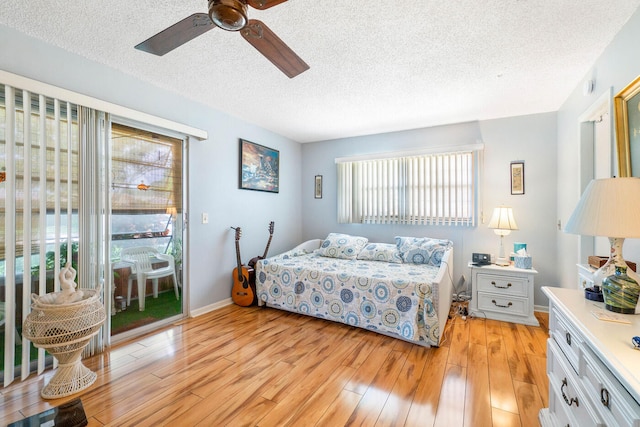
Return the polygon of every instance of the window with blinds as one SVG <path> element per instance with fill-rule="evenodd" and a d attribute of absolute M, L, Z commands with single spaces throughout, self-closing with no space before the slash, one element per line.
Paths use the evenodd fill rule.
<path fill-rule="evenodd" d="M 424 154 L 418 155 L 347 161 L 337 159 L 338 205 L 338 223 L 394 224 L 462 225 L 471 226 L 475 224 L 476 208 L 477 150 L 459 152 Z"/>
<path fill-rule="evenodd" d="M 0 219 L 5 219 L 7 200 L 15 207 L 15 256 L 22 257 L 24 253 L 39 254 L 41 236 L 47 241 L 48 250 L 53 249 L 54 240 L 78 239 L 78 152 L 79 134 L 77 120 L 77 107 L 73 104 L 66 103 L 21 91 L 10 91 L 15 95 L 11 101 L 15 131 L 12 137 L 13 147 L 7 146 L 6 127 L 0 126 L 0 169 L 6 169 L 6 158 L 11 150 L 14 160 L 12 167 L 14 180 L 12 186 L 14 198 L 7 199 L 7 185 L 0 187 Z M 7 118 L 5 92 L 0 90 L 0 124 L 5 123 Z M 0 221 L 0 241 L 6 242 L 6 226 Z M 5 259 L 5 245 L 0 245 L 0 262 Z M 61 216 L 57 221 L 62 225 L 56 229 L 55 212 Z"/>
<path fill-rule="evenodd" d="M 45 369 L 45 350 L 38 350 L 20 336 L 22 322 L 28 313 L 31 293 L 41 294 L 59 290 L 59 284 L 54 280 L 63 264 L 68 260 L 77 268 L 77 245 L 80 233 L 78 213 L 79 205 L 79 164 L 80 140 L 79 109 L 77 105 L 0 84 L 0 192 L 0 308 L 4 333 L 1 339 L 3 356 L 0 362 L 0 374 L 6 387 L 19 371 L 24 380 L 32 369 L 32 361 L 37 361 L 38 373 Z"/>
<path fill-rule="evenodd" d="M 174 245 L 179 245 L 179 230 L 173 229 L 181 224 L 182 202 L 182 150 L 183 140 L 152 132 L 112 122 L 111 131 L 111 161 L 112 189 L 111 193 L 112 225 L 112 259 L 118 259 L 121 250 L 126 247 L 137 246 L 153 246 L 162 253 L 169 253 L 177 249 Z"/>

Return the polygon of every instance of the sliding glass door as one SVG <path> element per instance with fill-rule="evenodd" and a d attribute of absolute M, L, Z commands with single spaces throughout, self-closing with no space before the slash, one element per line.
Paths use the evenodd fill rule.
<path fill-rule="evenodd" d="M 78 271 L 77 282 L 81 288 L 101 288 L 111 323 L 87 347 L 87 354 L 98 352 L 108 343 L 111 335 L 149 324 L 156 324 L 183 316 L 182 259 L 183 228 L 183 153 L 186 137 L 164 135 L 135 127 L 112 123 L 108 114 L 57 99 L 0 84 L 0 382 L 6 386 L 18 377 L 25 379 L 34 371 L 42 373 L 47 366 L 56 366 L 51 357 L 22 337 L 22 324 L 30 311 L 31 295 L 60 291 L 57 278 L 61 268 L 68 262 Z M 131 277 L 140 278 L 135 265 L 121 261 L 122 250 L 147 246 L 153 251 L 150 268 L 140 289 Z M 170 265 L 171 273 L 155 279 L 159 271 L 166 271 Z M 141 295 L 146 297 L 144 311 L 140 310 Z M 127 298 L 130 281 L 132 294 Z"/>
<path fill-rule="evenodd" d="M 184 140 L 152 131 L 144 130 L 137 126 L 111 123 L 111 256 L 113 264 L 113 312 L 110 335 L 116 335 L 180 316 L 183 312 L 182 283 L 183 203 L 183 152 Z"/>

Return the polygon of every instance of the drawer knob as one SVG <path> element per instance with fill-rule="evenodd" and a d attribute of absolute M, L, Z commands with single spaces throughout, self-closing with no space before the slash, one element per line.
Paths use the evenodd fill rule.
<path fill-rule="evenodd" d="M 601 397 L 601 402 L 605 407 L 609 408 L 610 403 L 609 398 L 610 400 L 610 396 L 608 390 L 605 388 L 601 388 L 601 393 L 600 391 Z"/>
<path fill-rule="evenodd" d="M 561 390 L 562 396 L 566 404 L 570 406 L 574 403 L 575 403 L 577 408 L 579 406 L 578 397 L 569 399 L 565 393 L 565 392 L 564 388 L 568 386 L 567 381 L 565 377 L 562 381 Z"/>
<path fill-rule="evenodd" d="M 494 281 L 492 281 L 491 284 L 495 287 L 501 289 L 507 289 L 513 285 L 511 283 L 507 283 L 507 286 L 498 286 L 496 282 Z"/>
<path fill-rule="evenodd" d="M 569 332 L 567 332 L 565 336 L 567 344 L 570 345 L 571 345 L 571 336 Z"/>
<path fill-rule="evenodd" d="M 508 308 L 512 306 L 513 305 L 512 302 L 510 302 L 506 305 L 498 304 L 495 299 L 491 301 L 493 302 L 492 303 L 498 307 L 504 308 Z"/>

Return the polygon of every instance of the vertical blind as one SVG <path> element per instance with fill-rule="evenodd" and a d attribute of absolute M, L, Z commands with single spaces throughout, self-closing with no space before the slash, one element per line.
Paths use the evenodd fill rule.
<path fill-rule="evenodd" d="M 19 371 L 24 380 L 36 366 L 39 374 L 45 369 L 45 353 L 43 349 L 36 350 L 31 343 L 20 336 L 21 326 L 30 311 L 31 293 L 42 294 L 59 290 L 58 277 L 61 265 L 69 260 L 78 270 L 78 282 L 85 288 L 93 288 L 100 284 L 102 279 L 91 272 L 90 265 L 95 265 L 94 271 L 99 271 L 104 262 L 97 247 L 86 248 L 81 258 L 77 242 L 83 233 L 91 233 L 95 238 L 92 242 L 100 242 L 94 231 L 103 227 L 94 217 L 89 224 L 84 216 L 89 210 L 80 209 L 80 199 L 88 199 L 99 190 L 91 179 L 79 189 L 79 166 L 82 152 L 87 155 L 98 146 L 95 130 L 83 122 L 80 107 L 72 103 L 14 88 L 8 85 L 0 85 L 0 167 L 5 171 L 5 182 L 0 183 L 0 301 L 3 309 L 2 320 L 4 331 L 4 356 L 1 369 L 5 386 L 11 383 Z M 90 351 L 102 347 L 101 339 L 98 335 L 89 347 Z M 78 262 L 85 262 L 86 268 L 78 268 Z M 82 221 L 86 221 L 84 231 L 79 228 Z"/>
<path fill-rule="evenodd" d="M 9 73 L 0 70 L 0 343 L 5 357 L 0 357 L 0 376 L 6 387 L 19 375 L 24 379 L 37 368 L 39 374 L 45 369 L 45 353 L 21 337 L 22 323 L 30 311 L 30 293 L 41 294 L 59 290 L 55 280 L 62 264 L 68 260 L 77 265 L 79 286 L 85 288 L 102 287 L 102 296 L 112 288 L 110 265 L 111 229 L 111 155 L 110 151 L 111 115 L 116 114 L 120 119 L 169 130 L 172 134 L 188 134 L 200 140 L 208 139 L 205 131 L 143 113 Z M 182 144 L 168 144 L 159 142 L 155 147 L 171 145 L 157 150 L 155 159 L 139 162 L 134 157 L 129 166 L 145 168 L 144 162 L 159 164 L 165 175 L 153 184 L 157 190 L 160 180 L 175 192 L 172 200 L 152 197 L 154 208 L 179 212 L 183 208 L 182 182 L 175 172 L 175 162 L 181 164 Z M 94 337 L 84 352 L 84 356 L 100 352 L 110 339 L 109 321 L 100 333 Z M 155 135 L 142 136 L 150 142 L 158 142 Z M 171 167 L 162 167 L 169 157 L 173 163 Z M 110 314 L 110 304 L 106 304 L 107 318 Z"/>
<path fill-rule="evenodd" d="M 460 225 L 475 226 L 476 201 L 476 175 L 477 151 L 465 151 L 352 161 L 337 161 L 338 203 L 338 223 L 399 224 Z"/>

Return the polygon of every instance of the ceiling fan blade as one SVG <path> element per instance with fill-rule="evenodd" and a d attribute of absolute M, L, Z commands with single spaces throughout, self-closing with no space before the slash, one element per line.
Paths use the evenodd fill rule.
<path fill-rule="evenodd" d="M 141 43 L 135 46 L 135 48 L 155 55 L 161 56 L 169 52 L 215 27 L 209 16 L 205 13 L 196 13 L 184 19 L 160 32 Z"/>
<path fill-rule="evenodd" d="M 285 74 L 290 78 L 292 78 L 309 69 L 309 66 L 274 33 L 263 23 L 258 20 L 251 19 L 248 23 L 241 31 L 242 36 L 255 48 Z"/>
<path fill-rule="evenodd" d="M 267 9 L 287 1 L 288 0 L 248 0 L 247 3 L 252 7 L 256 9 L 262 10 Z"/>

